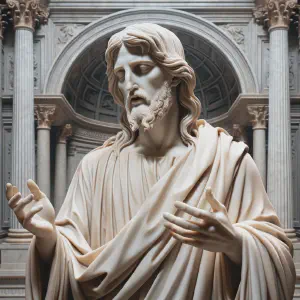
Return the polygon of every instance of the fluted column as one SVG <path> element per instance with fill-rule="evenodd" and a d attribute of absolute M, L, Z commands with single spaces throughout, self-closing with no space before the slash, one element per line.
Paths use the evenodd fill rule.
<path fill-rule="evenodd" d="M 288 41 L 288 32 L 292 10 L 295 6 L 295 1 L 286 1 L 272 0 L 267 3 L 268 20 L 270 37 L 270 67 L 269 72 L 270 76 L 269 91 L 269 120 L 268 167 L 267 188 L 270 199 L 273 204 L 283 226 L 286 230 L 292 228 L 292 221 L 293 217 L 292 208 L 293 204 L 292 197 L 292 171 L 291 148 L 290 108 L 289 81 Z"/>
<path fill-rule="evenodd" d="M 64 200 L 66 194 L 67 186 L 67 139 L 72 133 L 72 128 L 70 124 L 66 124 L 63 128 L 59 136 L 56 147 L 55 168 L 55 175 L 54 198 L 54 205 L 56 212 L 58 212 Z"/>
<path fill-rule="evenodd" d="M 0 79 L 0 162 L 2 162 L 3 154 L 3 139 L 2 132 L 3 128 L 2 115 L 2 104 L 3 106 L 2 99 L 2 82 Z M 2 11 L 0 7 L 0 76 L 2 76 L 2 72 L 3 56 L 2 54 L 3 44 L 4 23 L 4 21 L 2 17 Z M 0 169 L 0 185 L 1 183 L 0 190 L 0 195 L 2 196 L 3 194 L 3 186 L 4 188 L 3 181 L 2 172 Z M 2 231 L 1 225 L 0 228 L 0 239 L 4 236 L 6 235 L 6 231 Z M 3 203 L 0 203 L 0 211 L 3 207 Z M 2 224 L 2 216 L 0 216 L 0 224 Z M 6 199 L 2 199 L 2 197 L 0 197 L 1 201 L 6 201 Z"/>
<path fill-rule="evenodd" d="M 40 104 L 35 106 L 35 115 L 38 123 L 37 130 L 37 183 L 39 187 L 48 197 L 50 200 L 50 132 L 56 108 L 55 105 L 42 105 Z"/>
<path fill-rule="evenodd" d="M 12 12 L 15 32 L 14 75 L 13 113 L 12 146 L 12 182 L 25 197 L 28 193 L 27 185 L 26 183 L 28 179 L 35 179 L 35 150 L 34 121 L 34 85 L 33 62 L 33 33 L 36 21 L 40 16 L 42 20 L 46 13 L 40 11 L 38 0 L 7 0 L 8 7 Z M 17 220 L 13 212 L 11 212 L 11 228 L 8 235 L 8 242 L 28 242 L 31 235 L 23 229 Z"/>
<path fill-rule="evenodd" d="M 266 158 L 266 132 L 267 126 L 266 128 L 267 114 L 267 105 L 248 105 L 247 110 L 248 108 L 248 112 L 252 117 L 253 139 L 253 158 L 258 168 L 261 175 L 262 181 L 266 187 L 266 163 L 267 165 Z"/>

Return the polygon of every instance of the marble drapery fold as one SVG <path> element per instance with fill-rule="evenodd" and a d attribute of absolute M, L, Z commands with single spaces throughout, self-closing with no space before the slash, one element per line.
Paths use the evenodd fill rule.
<path fill-rule="evenodd" d="M 117 156 L 113 146 L 96 149 L 85 156 L 78 167 L 70 186 L 65 200 L 56 220 L 58 237 L 45 299 L 68 299 L 72 294 L 74 299 L 215 299 L 270 299 L 275 300 L 292 299 L 295 281 L 295 270 L 291 254 L 292 245 L 283 230 L 265 191 L 258 171 L 243 142 L 238 143 L 220 129 L 206 124 L 199 127 L 196 145 L 190 148 L 185 155 L 178 157 L 149 157 L 123 151 Z M 243 256 L 241 269 L 237 268 L 224 254 L 205 251 L 179 242 L 172 238 L 163 225 L 163 212 L 177 213 L 173 203 L 177 200 L 208 210 L 210 206 L 204 199 L 204 191 L 207 186 L 211 186 L 215 197 L 227 207 L 230 220 L 243 236 Z M 26 299 L 42 299 L 47 282 L 41 279 L 40 260 L 33 240 L 30 249 L 26 280 Z M 191 219 L 190 215 L 182 215 L 187 219 Z M 238 278 L 237 286 L 233 281 Z"/>

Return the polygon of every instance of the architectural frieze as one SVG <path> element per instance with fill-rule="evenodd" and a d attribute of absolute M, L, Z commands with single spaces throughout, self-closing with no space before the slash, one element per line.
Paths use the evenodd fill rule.
<path fill-rule="evenodd" d="M 267 105 L 248 105 L 247 108 L 248 112 L 252 117 L 253 119 L 251 120 L 254 131 L 256 129 L 266 129 L 268 110 L 268 109 Z"/>
<path fill-rule="evenodd" d="M 38 127 L 39 129 L 43 128 L 50 129 L 53 121 L 54 121 L 54 117 L 56 110 L 56 106 L 54 105 L 35 105 L 34 111 L 36 120 L 38 121 Z"/>
<path fill-rule="evenodd" d="M 41 5 L 40 6 L 39 0 L 6 0 L 8 7 L 12 10 L 14 27 L 17 28 L 28 28 L 34 30 L 37 24 L 44 24 L 47 22 L 49 13 L 47 9 Z"/>

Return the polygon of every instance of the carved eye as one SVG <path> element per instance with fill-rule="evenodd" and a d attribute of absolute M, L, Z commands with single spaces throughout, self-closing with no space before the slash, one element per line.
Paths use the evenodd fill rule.
<path fill-rule="evenodd" d="M 135 73 L 138 75 L 144 75 L 150 72 L 153 68 L 153 66 L 152 65 L 144 64 L 140 64 L 136 66 L 135 69 Z"/>
<path fill-rule="evenodd" d="M 122 82 L 124 81 L 125 77 L 125 71 L 123 70 L 118 70 L 120 71 L 116 72 L 116 75 L 119 81 Z"/>

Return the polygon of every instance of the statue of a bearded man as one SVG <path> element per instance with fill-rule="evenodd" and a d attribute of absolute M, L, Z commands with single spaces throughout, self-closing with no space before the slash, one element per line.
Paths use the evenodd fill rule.
<path fill-rule="evenodd" d="M 292 299 L 295 281 L 295 270 L 291 254 L 293 246 L 281 227 L 277 216 L 268 198 L 258 171 L 244 143 L 235 141 L 222 129 L 213 127 L 203 120 L 198 120 L 201 109 L 200 102 L 194 94 L 195 73 L 185 60 L 183 46 L 177 37 L 167 29 L 154 24 L 139 24 L 128 27 L 110 38 L 106 54 L 109 89 L 115 100 L 122 108 L 121 131 L 103 145 L 86 155 L 77 168 L 63 205 L 56 218 L 53 208 L 49 200 L 33 181 L 27 182 L 32 194 L 24 198 L 11 184 L 6 185 L 9 204 L 24 227 L 35 235 L 30 247 L 27 272 L 26 299 L 149 299 L 153 300 L 214 299 L 270 299 L 287 300 Z"/>

